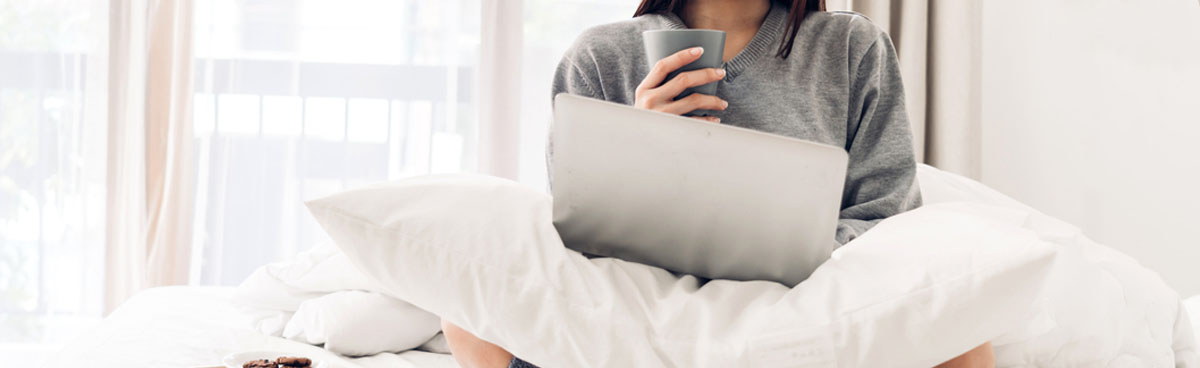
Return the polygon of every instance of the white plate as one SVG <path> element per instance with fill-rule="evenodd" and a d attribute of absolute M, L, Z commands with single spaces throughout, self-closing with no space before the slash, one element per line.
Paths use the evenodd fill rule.
<path fill-rule="evenodd" d="M 301 355 L 292 354 L 276 351 L 248 351 L 227 355 L 223 360 L 223 364 L 228 368 L 242 368 L 243 364 L 249 361 L 262 359 L 273 360 L 279 357 L 296 357 Z M 325 368 L 325 362 L 310 358 L 312 361 L 311 367 L 316 368 Z"/>

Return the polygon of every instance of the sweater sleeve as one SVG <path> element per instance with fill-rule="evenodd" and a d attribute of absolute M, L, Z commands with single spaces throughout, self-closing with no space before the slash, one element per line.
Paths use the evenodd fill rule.
<path fill-rule="evenodd" d="M 561 93 L 565 93 L 598 99 L 604 99 L 603 94 L 599 92 L 601 88 L 595 87 L 599 82 L 594 75 L 590 75 L 584 72 L 579 64 L 582 62 L 574 60 L 580 57 L 578 50 L 570 50 L 558 64 L 552 83 L 552 93 L 551 98 Z"/>
<path fill-rule="evenodd" d="M 856 62 L 851 58 L 850 69 L 851 82 L 847 131 L 847 147 L 849 163 L 836 239 L 839 244 L 844 244 L 856 238 L 884 219 L 920 206 L 921 198 L 916 179 L 916 167 L 911 128 L 907 117 L 900 71 L 895 49 L 885 32 L 872 27 L 875 34 L 874 41 Z"/>

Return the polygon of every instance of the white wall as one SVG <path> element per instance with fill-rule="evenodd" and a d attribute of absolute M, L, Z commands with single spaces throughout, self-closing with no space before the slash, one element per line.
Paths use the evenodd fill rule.
<path fill-rule="evenodd" d="M 1200 0 L 1011 0 L 983 2 L 983 74 L 982 182 L 1040 209 L 1082 227 L 1089 237 L 1123 251 L 1155 271 L 1184 295 L 1200 294 Z"/>

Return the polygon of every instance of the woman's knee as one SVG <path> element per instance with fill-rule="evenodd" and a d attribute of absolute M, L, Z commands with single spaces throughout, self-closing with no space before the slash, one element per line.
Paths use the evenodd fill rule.
<path fill-rule="evenodd" d="M 994 351 L 990 342 L 988 342 L 973 349 L 961 355 L 939 365 L 934 368 L 991 368 L 995 367 Z"/>
<path fill-rule="evenodd" d="M 454 342 L 468 337 L 467 335 L 471 335 L 469 337 L 475 337 L 468 333 L 457 326 L 443 319 L 441 321 L 441 328 L 443 333 L 449 344 L 453 344 Z"/>
<path fill-rule="evenodd" d="M 500 368 L 507 367 L 513 356 L 503 348 L 481 339 L 469 332 L 443 319 L 442 324 L 442 330 L 455 360 L 464 368 Z"/>

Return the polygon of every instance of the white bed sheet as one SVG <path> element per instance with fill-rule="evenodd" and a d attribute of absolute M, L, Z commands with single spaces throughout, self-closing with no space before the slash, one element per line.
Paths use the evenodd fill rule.
<path fill-rule="evenodd" d="M 236 352 L 256 350 L 279 351 L 324 361 L 332 367 L 458 367 L 450 355 L 415 351 L 351 359 L 343 358 L 312 345 L 265 335 L 252 329 L 241 314 L 230 304 L 229 299 L 233 288 L 211 287 L 164 287 L 146 290 L 131 298 L 96 327 L 78 338 L 49 360 L 46 367 L 72 367 L 89 366 L 114 367 L 219 367 L 224 356 Z"/>

